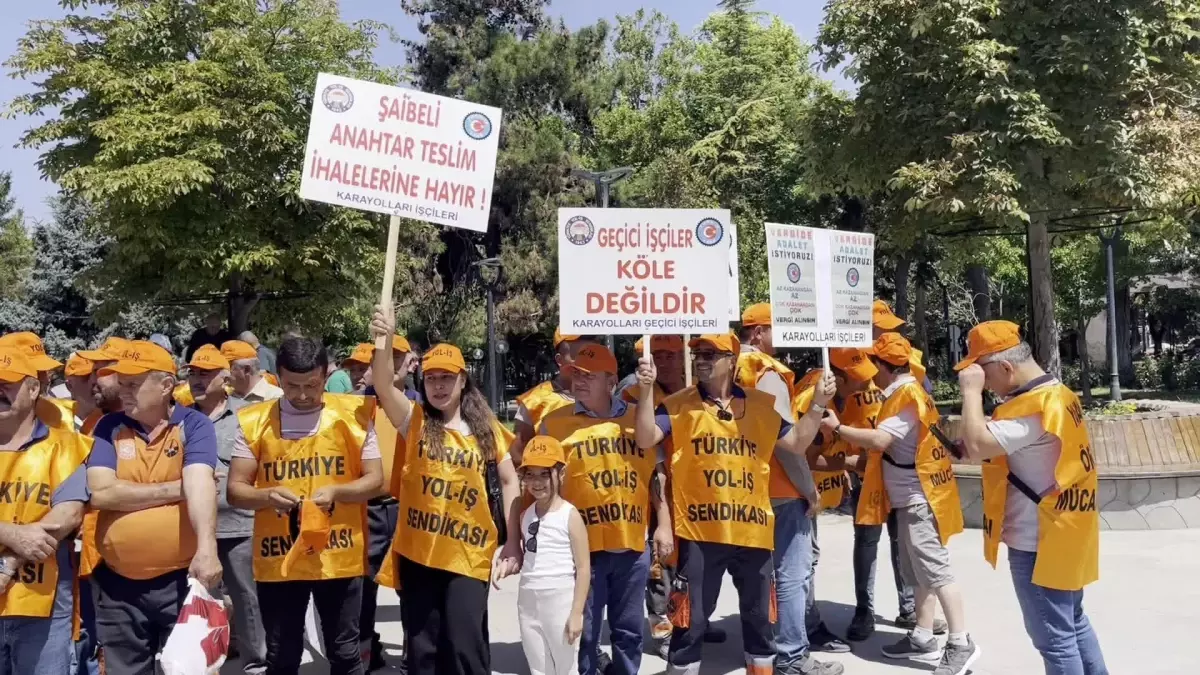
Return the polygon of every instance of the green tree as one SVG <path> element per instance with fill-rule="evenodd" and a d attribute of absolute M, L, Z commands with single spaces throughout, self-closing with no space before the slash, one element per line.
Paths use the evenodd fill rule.
<path fill-rule="evenodd" d="M 901 194 L 909 210 L 947 217 L 977 216 L 978 227 L 1025 225 L 1033 289 L 1031 313 L 1039 361 L 1055 372 L 1059 365 L 1050 246 L 1050 222 L 1055 215 L 1087 215 L 1098 211 L 1158 208 L 1175 201 L 1195 160 L 1162 162 L 1171 147 L 1193 156 L 1195 151 L 1177 143 L 1193 128 L 1191 116 L 1200 80 L 1196 59 L 1198 7 L 1188 0 L 1090 2 L 1086 0 L 941 0 L 923 3 L 898 3 L 887 0 L 830 0 L 819 40 L 827 68 L 849 63 L 848 73 L 860 86 L 851 104 L 833 108 L 831 125 L 846 133 L 846 139 L 827 155 L 836 161 L 830 171 L 862 189 L 885 185 Z"/>
<path fill-rule="evenodd" d="M 148 0 L 144 2 L 63 0 L 67 18 L 34 22 L 7 64 L 15 76 L 36 80 L 34 90 L 11 101 L 10 113 L 37 116 L 58 108 L 58 115 L 23 134 L 22 145 L 42 149 L 39 168 L 68 194 L 94 204 L 93 235 L 110 241 L 93 275 L 109 292 L 101 303 L 226 301 L 233 330 L 245 329 L 259 299 L 281 293 L 303 296 L 316 307 L 338 306 L 368 295 L 380 272 L 383 232 L 378 218 L 352 210 L 299 201 L 297 191 L 316 74 L 323 71 L 383 82 L 394 82 L 395 76 L 378 68 L 371 57 L 381 26 L 367 21 L 348 26 L 339 19 L 337 5 L 326 0 Z M 326 328 L 321 318 L 335 313 L 311 312 L 317 332 Z"/>
<path fill-rule="evenodd" d="M 26 276 L 32 263 L 32 244 L 24 227 L 22 211 L 15 209 L 15 202 L 11 196 L 11 172 L 2 172 L 0 176 L 0 300 L 15 300 L 20 298 Z"/>

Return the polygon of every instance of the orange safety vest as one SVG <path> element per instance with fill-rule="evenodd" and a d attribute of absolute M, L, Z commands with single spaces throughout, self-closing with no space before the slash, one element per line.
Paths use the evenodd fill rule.
<path fill-rule="evenodd" d="M 940 416 L 932 400 L 919 383 L 914 381 L 903 384 L 884 401 L 878 416 L 879 422 L 898 415 L 906 408 L 912 406 L 916 408 L 919 425 L 915 467 L 925 496 L 936 519 L 941 542 L 944 546 L 953 535 L 963 531 L 963 518 L 957 484 L 949 454 L 929 431 L 929 427 L 937 424 Z M 883 524 L 891 508 L 884 485 L 882 473 L 883 452 L 870 451 L 856 518 L 857 524 L 872 525 Z"/>
<path fill-rule="evenodd" d="M 927 371 L 922 361 L 923 357 L 923 351 L 913 348 L 909 362 L 909 368 L 910 372 L 917 381 L 923 388 L 923 383 L 927 376 Z"/>
<path fill-rule="evenodd" d="M 1043 496 L 1039 504 L 1037 559 L 1033 574 L 1033 583 L 1043 587 L 1067 591 L 1080 589 L 1099 578 L 1099 516 L 1097 506 L 1098 475 L 1079 400 L 1069 388 L 1061 384 L 1053 384 L 1024 393 L 998 406 L 993 414 L 993 420 L 1011 420 L 1039 414 L 1045 432 L 1058 438 L 1061 444 L 1061 453 L 1055 468 L 1056 490 Z M 982 481 L 984 512 L 984 557 L 994 568 L 1003 531 L 1009 472 L 1007 457 L 1002 455 L 983 462 Z M 1023 493 L 1013 499 L 1028 499 Z"/>
<path fill-rule="evenodd" d="M 0 522 L 29 525 L 40 521 L 51 512 L 51 501 L 54 491 L 86 462 L 93 444 L 91 439 L 70 429 L 47 426 L 48 436 L 21 451 L 0 453 L 0 482 L 12 487 L 10 499 L 0 500 Z M 60 571 L 56 554 L 52 554 L 41 562 L 22 562 L 6 592 L 0 594 L 0 618 L 17 617 L 48 618 L 52 614 Z"/>
<path fill-rule="evenodd" d="M 38 420 L 47 426 L 53 428 L 65 429 L 75 431 L 75 402 L 71 400 L 39 396 L 35 403 L 35 414 Z"/>
<path fill-rule="evenodd" d="M 525 408 L 528 413 L 531 427 L 536 431 L 540 426 L 542 420 L 553 411 L 566 406 L 573 405 L 574 399 L 567 393 L 556 388 L 554 380 L 543 382 L 520 395 L 516 399 L 517 403 Z"/>
<path fill-rule="evenodd" d="M 773 397 L 753 389 L 745 390 L 745 413 L 739 418 L 721 420 L 705 406 L 696 387 L 689 387 L 666 399 L 664 405 L 671 419 L 673 451 L 669 458 L 674 526 L 677 537 L 699 542 L 710 542 L 766 549 L 773 549 L 774 517 L 770 499 L 771 462 L 782 422 L 774 407 Z"/>
<path fill-rule="evenodd" d="M 94 536 L 99 554 L 107 566 L 120 575 L 132 579 L 149 579 L 189 566 L 196 550 L 197 540 L 187 513 L 186 503 L 182 501 L 152 508 L 126 512 L 99 510 Z M 117 458 L 116 474 L 118 479 L 143 484 L 166 483 L 182 479 L 185 440 L 182 425 L 170 425 L 160 437 L 149 443 L 130 427 L 121 425 L 112 436 Z"/>
<path fill-rule="evenodd" d="M 492 559 L 498 544 L 498 531 L 489 508 L 486 479 L 486 460 L 474 437 L 455 430 L 446 429 L 442 450 L 433 456 L 425 452 L 423 407 L 415 404 L 405 437 L 405 453 L 399 466 L 393 469 L 399 472 L 398 491 L 393 494 L 400 502 L 402 508 L 390 551 L 377 579 L 379 584 L 397 589 L 399 581 L 395 558 L 396 554 L 422 565 L 485 581 L 490 579 Z M 497 465 L 508 457 L 514 435 L 496 421 L 493 425 Z"/>
<path fill-rule="evenodd" d="M 195 399 L 191 392 L 190 385 L 186 382 L 182 382 L 175 387 L 172 395 L 176 404 L 192 408 L 195 404 Z"/>
<path fill-rule="evenodd" d="M 844 401 L 844 407 L 836 412 L 840 422 L 848 427 L 868 429 L 874 427 L 882 401 L 882 395 L 872 384 L 868 390 L 854 393 Z M 847 483 L 847 471 L 821 471 L 813 469 L 813 474 L 821 499 L 822 506 L 828 509 L 837 507 L 841 503 Z M 824 371 L 818 369 L 809 372 L 800 382 L 795 402 L 797 420 L 809 411 L 814 395 L 815 385 Z M 854 455 L 862 451 L 850 446 L 844 441 L 822 431 L 814 442 L 819 442 L 822 455 L 832 458 L 844 458 L 852 451 Z"/>
<path fill-rule="evenodd" d="M 282 438 L 279 400 L 261 402 L 242 408 L 237 414 L 242 433 L 258 464 L 255 488 L 285 487 L 304 500 L 321 487 L 350 483 L 362 477 L 361 453 L 376 409 L 374 398 L 353 395 L 325 393 L 317 432 L 305 438 L 290 440 Z M 330 528 L 327 546 L 318 554 L 302 556 L 283 574 L 283 562 L 293 543 L 289 515 L 280 515 L 273 509 L 259 509 L 255 514 L 253 541 L 254 580 L 261 582 L 304 580 L 311 581 L 362 576 L 367 552 L 365 504 L 335 503 L 330 518 Z"/>
<path fill-rule="evenodd" d="M 545 433 L 561 442 L 567 458 L 566 476 L 563 486 L 563 498 L 577 508 L 587 528 L 589 547 L 592 552 L 611 550 L 645 550 L 650 500 L 649 487 L 657 461 L 655 449 L 645 450 L 637 446 L 635 429 L 636 407 L 630 404 L 619 418 L 603 419 L 576 413 L 573 408 L 560 408 L 546 417 L 543 422 Z"/>
<path fill-rule="evenodd" d="M 640 396 L 640 384 L 636 383 L 625 389 L 621 395 L 622 400 L 630 404 L 638 404 Z M 655 382 L 653 392 L 653 403 L 656 408 L 669 396 L 660 384 Z"/>
<path fill-rule="evenodd" d="M 772 372 L 778 373 L 788 390 L 788 395 L 794 411 L 798 388 L 793 371 L 779 360 L 760 351 L 744 351 L 739 354 L 736 378 L 738 385 L 746 389 L 756 389 L 759 382 L 765 373 Z M 770 461 L 769 493 L 771 498 L 782 499 L 802 499 L 803 496 L 791 480 L 777 457 L 773 455 Z"/>

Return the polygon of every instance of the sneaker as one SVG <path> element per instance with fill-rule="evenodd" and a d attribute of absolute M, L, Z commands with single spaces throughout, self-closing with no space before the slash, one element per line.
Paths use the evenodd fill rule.
<path fill-rule="evenodd" d="M 830 662 L 819 662 L 809 655 L 790 664 L 775 667 L 775 675 L 842 675 L 844 671 L 844 666 L 838 663 Z"/>
<path fill-rule="evenodd" d="M 916 617 L 915 613 L 910 614 L 906 613 L 898 616 L 893 623 L 898 628 L 906 630 L 911 630 L 916 627 Z M 936 635 L 945 635 L 948 631 L 948 624 L 943 619 L 935 618 L 933 625 L 933 633 Z"/>
<path fill-rule="evenodd" d="M 963 675 L 968 672 L 969 668 L 981 656 L 981 650 L 968 635 L 968 643 L 964 646 L 959 646 L 947 643 L 943 651 L 943 655 L 937 668 L 933 671 L 933 675 Z"/>
<path fill-rule="evenodd" d="M 866 611 L 856 611 L 854 616 L 847 629 L 847 639 L 858 642 L 868 640 L 875 631 L 875 618 L 872 612 Z"/>
<path fill-rule="evenodd" d="M 657 655 L 666 662 L 669 656 L 670 641 L 670 637 L 653 639 L 653 653 Z"/>
<path fill-rule="evenodd" d="M 910 634 L 904 636 L 894 644 L 884 646 L 881 650 L 883 656 L 894 659 L 908 659 L 931 663 L 938 663 L 942 655 L 943 650 L 939 648 L 936 638 L 932 638 L 926 642 L 919 642 Z"/>
<path fill-rule="evenodd" d="M 703 636 L 703 641 L 707 643 L 724 643 L 727 638 L 727 634 L 723 629 L 709 625 L 706 629 Z"/>
<path fill-rule="evenodd" d="M 832 633 L 823 622 L 809 636 L 810 646 L 810 650 L 815 652 L 838 653 L 845 653 L 851 651 L 851 646 Z"/>

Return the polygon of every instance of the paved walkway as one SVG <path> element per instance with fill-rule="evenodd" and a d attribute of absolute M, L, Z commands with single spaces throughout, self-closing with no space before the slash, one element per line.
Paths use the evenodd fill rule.
<path fill-rule="evenodd" d="M 1200 616 L 1200 530 L 1176 531 L 1102 532 L 1101 580 L 1088 588 L 1085 607 L 1098 630 L 1110 671 L 1115 674 L 1178 675 L 1200 673 L 1200 650 L 1196 631 Z M 952 563 L 964 589 L 969 625 L 984 653 L 973 671 L 976 675 L 1038 675 L 1043 672 L 1041 661 L 1025 634 L 1003 554 L 997 572 L 983 562 L 980 530 L 968 530 L 951 541 Z M 853 612 L 853 587 L 851 567 L 852 528 L 847 517 L 828 515 L 821 522 L 822 559 L 818 570 L 817 591 L 824 619 L 837 632 L 843 632 Z M 490 622 L 494 673 L 527 675 L 517 624 L 516 601 L 518 579 L 508 579 L 492 597 Z M 723 675 L 743 672 L 736 594 L 727 576 L 714 619 L 729 633 L 729 641 L 721 645 L 707 645 L 701 674 Z M 883 623 L 871 641 L 856 645 L 854 653 L 822 656 L 845 664 L 847 675 L 878 675 L 928 672 L 933 668 L 901 666 L 880 656 L 879 646 L 894 640 L 902 632 Z M 896 599 L 885 546 L 881 546 L 876 612 L 890 620 L 896 613 Z M 390 648 L 400 640 L 399 614 L 394 595 L 389 592 L 380 595 L 379 628 Z M 660 674 L 666 668 L 660 658 L 645 656 L 641 673 Z M 329 672 L 325 668 L 308 666 L 305 675 Z M 389 648 L 389 658 L 398 660 L 398 651 Z M 231 675 L 239 670 L 228 668 L 224 672 Z M 392 667 L 380 673 L 399 672 Z"/>

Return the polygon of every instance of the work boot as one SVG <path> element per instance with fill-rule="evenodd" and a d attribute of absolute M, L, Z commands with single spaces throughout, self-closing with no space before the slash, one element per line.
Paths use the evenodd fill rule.
<path fill-rule="evenodd" d="M 911 614 L 900 614 L 894 622 L 895 627 L 907 630 L 913 630 L 916 626 L 916 616 L 914 612 Z M 932 630 L 935 635 L 945 635 L 948 631 L 948 624 L 943 619 L 935 618 Z"/>
<path fill-rule="evenodd" d="M 875 617 L 871 611 L 856 610 L 855 614 L 847 629 L 847 639 L 851 641 L 859 642 L 867 640 L 872 636 L 875 631 Z"/>
<path fill-rule="evenodd" d="M 832 633 L 823 622 L 809 635 L 810 650 L 815 652 L 838 653 L 845 653 L 851 651 L 851 646 Z"/>
<path fill-rule="evenodd" d="M 937 638 L 931 638 L 923 643 L 909 633 L 899 639 L 896 643 L 882 647 L 881 652 L 886 657 L 894 659 L 909 659 L 932 664 L 938 663 L 942 656 L 942 651 L 938 646 Z"/>
<path fill-rule="evenodd" d="M 948 643 L 944 648 L 941 660 L 937 668 L 933 671 L 933 675 L 966 675 L 971 665 L 981 656 L 981 649 L 976 646 L 972 639 L 968 636 L 967 646 L 960 646 Z"/>

